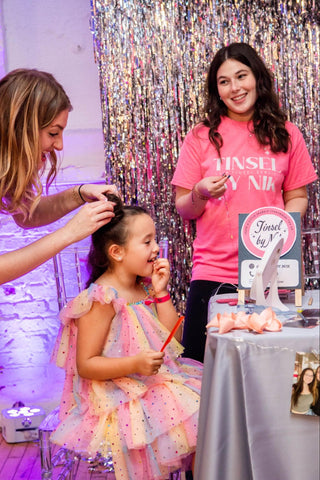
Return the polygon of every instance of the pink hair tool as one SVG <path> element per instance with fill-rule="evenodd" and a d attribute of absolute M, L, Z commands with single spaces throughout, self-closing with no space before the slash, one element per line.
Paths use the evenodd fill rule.
<path fill-rule="evenodd" d="M 163 352 L 165 348 L 169 343 L 173 337 L 180 325 L 184 319 L 184 316 L 181 316 L 176 323 L 173 328 L 167 339 L 163 345 L 160 351 Z"/>
<path fill-rule="evenodd" d="M 223 304 L 228 304 L 230 306 L 234 306 L 238 304 L 238 299 L 236 298 L 227 298 L 223 299 L 215 299 L 216 303 Z"/>

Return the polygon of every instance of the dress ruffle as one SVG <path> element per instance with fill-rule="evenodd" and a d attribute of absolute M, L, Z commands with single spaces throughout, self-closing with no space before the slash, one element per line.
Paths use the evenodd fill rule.
<path fill-rule="evenodd" d="M 66 370 L 66 376 L 60 411 L 61 422 L 51 438 L 53 442 L 86 455 L 95 456 L 97 452 L 105 456 L 112 454 L 117 479 L 125 480 L 142 479 L 151 480 L 168 478 L 169 473 L 181 467 L 190 459 L 190 455 L 195 452 L 202 372 L 202 364 L 191 359 L 179 358 L 184 349 L 174 338 L 166 348 L 164 362 L 157 375 L 150 376 L 134 375 L 103 381 L 90 380 L 79 377 L 76 367 L 76 352 L 77 330 L 74 320 L 89 312 L 94 302 L 112 303 L 115 313 L 104 347 L 102 355 L 108 357 L 119 357 L 135 355 L 148 348 L 159 351 L 169 334 L 168 330 L 159 322 L 154 305 L 147 305 L 143 302 L 127 304 L 124 299 L 120 298 L 114 288 L 93 284 L 64 307 L 60 315 L 62 324 L 53 354 L 53 358 L 59 366 Z"/>

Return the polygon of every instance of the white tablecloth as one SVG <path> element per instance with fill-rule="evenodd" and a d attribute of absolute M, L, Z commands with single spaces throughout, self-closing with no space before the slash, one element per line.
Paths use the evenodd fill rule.
<path fill-rule="evenodd" d="M 296 415 L 290 414 L 290 404 L 296 351 L 307 352 L 313 350 L 319 354 L 319 326 L 309 329 L 284 327 L 281 332 L 257 334 L 243 331 L 235 331 L 220 335 L 210 328 L 207 337 L 201 398 L 198 439 L 195 469 L 195 480 L 319 480 L 319 455 L 320 433 L 319 416 Z M 227 307 L 216 304 L 220 312 Z M 304 308 L 308 299 L 309 293 L 304 299 Z M 314 302 L 310 308 L 314 308 L 318 302 Z M 313 292 L 312 296 L 320 293 Z"/>

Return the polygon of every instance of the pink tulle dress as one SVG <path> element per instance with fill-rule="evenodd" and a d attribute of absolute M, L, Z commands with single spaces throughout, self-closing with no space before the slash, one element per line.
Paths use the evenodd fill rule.
<path fill-rule="evenodd" d="M 164 362 L 157 375 L 150 376 L 134 375 L 103 381 L 90 380 L 82 378 L 77 374 L 76 363 L 76 351 L 77 329 L 74 319 L 78 318 L 90 311 L 93 302 L 112 303 L 116 313 L 112 321 L 109 333 L 106 339 L 102 355 L 108 357 L 119 357 L 136 355 L 141 351 L 149 348 L 159 351 L 168 336 L 169 332 L 158 320 L 154 304 L 146 305 L 144 301 L 131 304 L 119 297 L 115 289 L 93 284 L 82 292 L 62 309 L 60 316 L 62 324 L 52 357 L 59 366 L 67 370 L 60 408 L 60 423 L 51 436 L 51 441 L 57 444 L 73 450 L 83 455 L 94 456 L 98 453 L 105 457 L 111 453 L 117 480 L 151 480 L 168 478 L 169 473 L 186 466 L 190 461 L 190 455 L 195 452 L 196 445 L 202 371 L 202 364 L 194 360 L 179 358 L 184 348 L 173 338 L 166 348 Z"/>

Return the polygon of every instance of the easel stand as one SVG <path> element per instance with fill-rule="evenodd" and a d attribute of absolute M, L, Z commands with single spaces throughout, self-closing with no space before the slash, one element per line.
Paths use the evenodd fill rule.
<path fill-rule="evenodd" d="M 250 297 L 250 290 L 244 289 L 238 289 L 238 304 L 240 305 L 244 305 L 246 297 Z M 295 289 L 295 306 L 297 307 L 301 307 L 302 305 L 302 298 L 303 294 L 302 289 Z M 268 306 L 272 306 L 276 307 L 276 305 L 270 305 Z M 258 304 L 258 301 L 255 302 Z"/>

